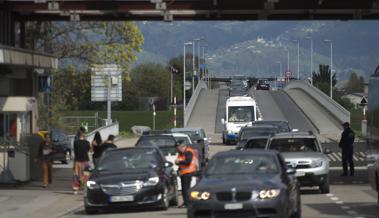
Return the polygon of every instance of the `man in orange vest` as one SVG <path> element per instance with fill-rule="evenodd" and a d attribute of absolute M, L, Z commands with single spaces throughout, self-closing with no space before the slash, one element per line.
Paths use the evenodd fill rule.
<path fill-rule="evenodd" d="M 178 172 L 180 176 L 181 182 L 183 201 L 183 205 L 179 206 L 180 207 L 185 207 L 188 205 L 189 195 L 188 193 L 191 185 L 192 177 L 198 170 L 198 161 L 196 153 L 193 149 L 189 147 L 182 141 L 178 143 L 176 147 L 179 153 L 178 157 L 175 162 L 179 167 Z"/>

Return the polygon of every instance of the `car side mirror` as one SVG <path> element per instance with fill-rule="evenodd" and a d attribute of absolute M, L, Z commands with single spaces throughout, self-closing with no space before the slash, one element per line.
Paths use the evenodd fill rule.
<path fill-rule="evenodd" d="M 171 162 L 166 161 L 164 164 L 164 167 L 167 168 L 173 167 L 173 163 Z"/>
<path fill-rule="evenodd" d="M 329 148 L 325 148 L 324 150 L 324 154 L 331 154 L 332 153 L 330 149 Z"/>
<path fill-rule="evenodd" d="M 291 132 L 299 132 L 299 129 L 292 129 Z"/>
<path fill-rule="evenodd" d="M 291 167 L 286 169 L 286 174 L 291 175 L 292 175 L 296 173 L 296 169 Z"/>

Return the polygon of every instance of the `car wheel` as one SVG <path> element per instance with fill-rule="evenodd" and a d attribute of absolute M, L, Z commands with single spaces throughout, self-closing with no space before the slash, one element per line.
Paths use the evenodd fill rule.
<path fill-rule="evenodd" d="M 178 206 L 178 189 L 177 182 L 175 182 L 174 187 L 174 191 L 173 196 L 170 202 L 170 205 L 173 206 Z"/>
<path fill-rule="evenodd" d="M 165 185 L 164 189 L 164 193 L 163 191 L 160 209 L 163 210 L 168 210 L 170 203 L 168 195 L 168 189 Z"/>
<path fill-rule="evenodd" d="M 294 211 L 293 212 L 291 216 L 291 218 L 301 218 L 301 200 L 300 193 L 298 193 L 296 205 L 296 210 Z"/>
<path fill-rule="evenodd" d="M 330 192 L 330 189 L 329 176 L 327 176 L 325 181 L 321 186 L 320 184 L 319 188 L 322 194 L 326 194 Z"/>

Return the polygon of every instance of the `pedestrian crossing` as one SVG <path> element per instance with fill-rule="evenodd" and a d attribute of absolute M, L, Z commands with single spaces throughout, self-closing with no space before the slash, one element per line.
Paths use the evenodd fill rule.
<path fill-rule="evenodd" d="M 342 153 L 340 152 L 333 152 L 330 154 L 328 154 L 329 161 L 332 162 L 342 162 Z M 354 152 L 353 156 L 353 160 L 357 162 L 364 162 L 366 161 L 366 157 L 367 153 L 365 152 Z"/>

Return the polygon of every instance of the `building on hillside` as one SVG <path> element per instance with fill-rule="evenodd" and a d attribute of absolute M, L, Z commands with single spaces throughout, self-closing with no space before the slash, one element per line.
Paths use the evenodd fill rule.
<path fill-rule="evenodd" d="M 367 101 L 368 94 L 366 93 L 350 93 L 352 94 L 348 94 L 341 97 L 344 98 L 346 98 L 350 100 L 350 102 L 354 104 L 356 110 L 357 109 L 361 106 L 360 105 L 362 100 L 364 97 Z"/>

